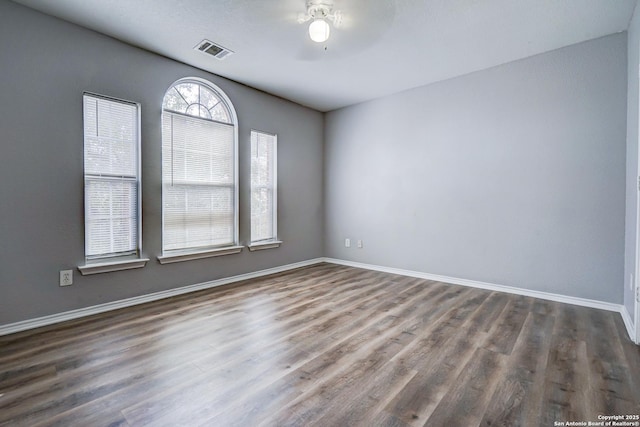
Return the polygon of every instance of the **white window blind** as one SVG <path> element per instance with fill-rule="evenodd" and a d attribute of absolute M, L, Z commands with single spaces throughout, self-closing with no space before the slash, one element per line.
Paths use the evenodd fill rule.
<path fill-rule="evenodd" d="M 251 131 L 251 239 L 252 243 L 277 239 L 277 173 L 276 160 L 277 136 L 257 131 Z"/>
<path fill-rule="evenodd" d="M 183 251 L 230 246 L 236 243 L 237 229 L 237 196 L 235 124 L 228 122 L 221 122 L 209 117 L 219 118 L 230 121 L 230 113 L 218 98 L 212 100 L 214 93 L 207 88 L 205 105 L 194 107 L 200 100 L 198 94 L 206 92 L 199 88 L 197 83 L 182 83 L 171 88 L 165 97 L 163 117 L 163 148 L 163 252 Z M 220 105 L 225 108 L 220 114 Z M 209 115 L 209 109 L 215 113 Z M 177 97 L 182 103 L 176 102 Z"/>
<path fill-rule="evenodd" d="M 139 209 L 138 205 L 139 195 L 139 116 L 137 104 L 112 99 L 90 94 L 84 94 L 83 101 L 84 131 L 85 224 L 85 252 L 88 260 L 92 259 L 137 254 L 139 247 Z"/>

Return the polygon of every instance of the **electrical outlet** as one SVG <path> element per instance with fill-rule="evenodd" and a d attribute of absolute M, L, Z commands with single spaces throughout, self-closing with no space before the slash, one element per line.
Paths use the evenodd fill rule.
<path fill-rule="evenodd" d="M 345 247 L 349 248 L 350 246 L 351 248 L 351 242 L 350 238 L 345 238 Z"/>
<path fill-rule="evenodd" d="M 60 273 L 60 278 L 59 285 L 62 286 L 69 286 L 73 284 L 73 270 L 61 270 Z"/>
<path fill-rule="evenodd" d="M 357 240 L 357 247 L 359 248 L 363 248 L 363 241 L 361 240 Z"/>

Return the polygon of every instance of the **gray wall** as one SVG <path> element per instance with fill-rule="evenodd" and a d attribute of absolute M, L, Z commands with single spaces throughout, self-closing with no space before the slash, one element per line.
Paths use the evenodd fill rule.
<path fill-rule="evenodd" d="M 616 303 L 623 302 L 623 279 L 625 202 L 626 34 L 621 33 L 328 113 L 325 122 L 325 253 L 330 257 Z M 364 240 L 363 248 L 344 248 L 344 237 Z"/>
<path fill-rule="evenodd" d="M 632 281 L 631 276 L 635 276 L 637 259 L 636 246 L 637 209 L 638 185 L 637 179 L 638 173 L 638 149 L 639 85 L 640 55 L 640 8 L 636 7 L 633 17 L 628 30 L 628 52 L 627 56 L 628 64 L 627 119 L 626 174 L 626 205 L 625 228 L 625 269 L 624 304 L 629 314 L 634 320 L 635 310 L 633 292 L 629 285 Z"/>
<path fill-rule="evenodd" d="M 627 83 L 626 34 L 611 36 L 329 113 L 322 114 L 19 6 L 0 0 L 0 240 L 0 325 L 323 256 L 375 264 L 625 304 L 634 313 L 627 280 L 635 268 L 635 177 L 637 165 L 639 18 L 633 20 L 629 33 L 629 125 L 625 124 Z M 249 131 L 253 128 L 279 134 L 279 233 L 285 244 L 279 249 L 160 266 L 155 258 L 161 251 L 160 108 L 164 92 L 176 79 L 191 76 L 205 78 L 222 88 L 234 103 L 240 122 L 241 242 L 249 239 L 248 197 Z M 83 264 L 82 91 L 90 91 L 142 103 L 143 254 L 153 260 L 143 269 L 81 277 L 76 270 L 74 286 L 59 288 L 57 271 Z M 625 248 L 625 128 L 627 132 L 627 224 Z M 345 236 L 354 239 L 352 248 L 343 248 Z M 355 247 L 355 239 L 364 239 L 364 249 Z"/>
<path fill-rule="evenodd" d="M 314 111 L 204 72 L 2 0 L 0 6 L 0 324 L 4 324 L 182 286 L 315 258 L 323 255 L 322 165 L 323 115 Z M 243 243 L 249 240 L 249 137 L 251 128 L 279 133 L 279 233 L 284 243 L 281 248 L 161 266 L 155 258 L 161 251 L 161 103 L 165 91 L 175 80 L 189 76 L 200 77 L 211 81 L 225 91 L 235 106 L 239 119 L 240 191 L 240 236 Z M 76 270 L 73 287 L 58 287 L 58 270 L 78 267 L 84 261 L 82 95 L 84 90 L 139 102 L 142 108 L 143 255 L 152 258 L 145 269 L 82 277 Z"/>

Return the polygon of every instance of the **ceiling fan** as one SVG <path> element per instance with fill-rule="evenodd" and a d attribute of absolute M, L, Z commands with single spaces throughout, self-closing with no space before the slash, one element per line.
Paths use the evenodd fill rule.
<path fill-rule="evenodd" d="M 303 60 L 313 60 L 337 58 L 351 55 L 370 46 L 388 30 L 395 18 L 396 12 L 396 0 L 307 0 L 305 4 L 306 10 L 297 14 L 297 24 L 303 24 L 308 23 L 308 36 L 302 46 L 297 58 Z"/>
<path fill-rule="evenodd" d="M 342 13 L 338 10 L 333 10 L 333 4 L 322 0 L 309 0 L 307 3 L 307 12 L 298 14 L 298 23 L 302 24 L 311 20 L 308 30 L 311 40 L 317 43 L 322 43 L 329 39 L 331 27 L 327 21 L 333 22 L 334 27 L 339 28 L 342 22 Z"/>

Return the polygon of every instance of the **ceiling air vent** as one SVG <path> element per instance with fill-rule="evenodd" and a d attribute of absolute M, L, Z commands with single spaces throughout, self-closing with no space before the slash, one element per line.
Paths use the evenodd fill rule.
<path fill-rule="evenodd" d="M 218 59 L 223 59 L 234 52 L 232 51 L 205 39 L 196 46 L 195 49 L 212 56 Z"/>

